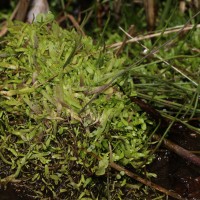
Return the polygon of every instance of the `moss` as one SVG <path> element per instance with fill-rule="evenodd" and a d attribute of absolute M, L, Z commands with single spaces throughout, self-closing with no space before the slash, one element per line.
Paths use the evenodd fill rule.
<path fill-rule="evenodd" d="M 137 108 L 120 90 L 117 84 L 123 81 L 121 76 L 108 88 L 99 93 L 101 87 L 108 83 L 123 69 L 126 58 L 118 58 L 110 51 L 105 51 L 103 47 L 95 46 L 91 38 L 87 37 L 82 37 L 74 31 L 63 30 L 53 21 L 52 16 L 43 17 L 33 24 L 26 24 L 18 22 L 11 23 L 9 27 L 9 33 L 1 47 L 0 55 L 4 55 L 0 63 L 0 126 L 1 136 L 0 140 L 1 150 L 2 169 L 9 170 L 9 174 L 2 171 L 1 176 L 1 183 L 12 182 L 17 179 L 32 192 L 32 196 L 40 198 L 48 197 L 70 199 L 79 199 L 86 197 L 91 199 L 105 197 L 105 191 L 107 186 L 105 174 L 110 170 L 109 165 L 111 153 L 115 162 L 125 165 L 130 165 L 137 170 L 141 171 L 146 163 L 151 162 L 152 158 L 149 154 L 148 144 L 145 143 L 148 138 L 147 118 L 145 114 L 141 115 Z M 118 182 L 115 175 L 111 175 L 111 183 Z M 84 106 L 95 96 L 97 97 L 83 110 Z M 102 191 L 97 188 L 101 185 Z M 119 191 L 119 196 L 124 194 Z M 104 180 L 100 184 L 99 179 Z M 123 177 L 123 182 L 127 178 Z"/>

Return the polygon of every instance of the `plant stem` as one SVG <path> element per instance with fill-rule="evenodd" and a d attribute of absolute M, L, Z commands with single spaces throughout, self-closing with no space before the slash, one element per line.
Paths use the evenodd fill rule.
<path fill-rule="evenodd" d="M 112 168 L 118 171 L 124 171 L 125 174 L 130 177 L 140 182 L 141 183 L 146 185 L 150 187 L 163 193 L 168 196 L 172 197 L 176 199 L 183 200 L 183 199 L 178 193 L 168 190 L 167 189 L 160 186 L 148 180 L 144 179 L 136 174 L 135 174 L 132 172 L 117 164 L 113 162 L 111 162 L 110 165 Z"/>

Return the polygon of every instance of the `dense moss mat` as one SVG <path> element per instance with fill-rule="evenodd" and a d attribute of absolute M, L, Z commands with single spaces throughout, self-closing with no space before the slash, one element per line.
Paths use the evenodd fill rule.
<path fill-rule="evenodd" d="M 51 197 L 61 199 L 107 199 L 108 195 L 118 198 L 124 197 L 125 193 L 121 190 L 129 179 L 122 174 L 110 169 L 109 165 L 110 159 L 124 166 L 128 166 L 142 173 L 145 164 L 150 163 L 153 157 L 149 155 L 148 133 L 150 124 L 145 113 L 142 113 L 139 107 L 133 103 L 118 88 L 126 82 L 132 90 L 131 96 L 136 95 L 133 86 L 133 81 L 131 77 L 127 78 L 120 76 L 107 88 L 101 92 L 102 86 L 110 82 L 126 65 L 126 57 L 116 58 L 111 50 L 107 50 L 102 46 L 94 44 L 90 37 L 82 37 L 75 32 L 61 29 L 53 20 L 50 13 L 46 18 L 42 15 L 34 24 L 26 24 L 18 22 L 10 23 L 8 35 L 1 41 L 0 59 L 0 163 L 1 169 L 0 176 L 2 185 L 12 182 L 25 188 L 30 192 L 31 197 L 40 198 Z M 92 98 L 95 99 L 82 110 Z"/>

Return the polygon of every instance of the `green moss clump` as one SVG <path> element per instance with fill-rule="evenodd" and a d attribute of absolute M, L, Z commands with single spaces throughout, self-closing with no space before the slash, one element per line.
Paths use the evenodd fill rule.
<path fill-rule="evenodd" d="M 123 77 L 118 78 L 108 89 L 96 95 L 101 87 L 109 82 L 123 69 L 126 58 L 117 59 L 111 51 L 107 51 L 102 47 L 94 45 L 92 39 L 88 37 L 82 37 L 74 31 L 62 30 L 56 23 L 52 21 L 51 17 L 46 19 L 42 18 L 33 24 L 26 24 L 18 22 L 10 24 L 8 35 L 1 44 L 0 57 L 0 145 L 1 185 L 18 180 L 20 184 L 32 191 L 32 196 L 39 198 L 51 197 L 61 199 L 81 199 L 85 197 L 89 199 L 106 198 L 106 173 L 110 170 L 109 165 L 110 159 L 124 166 L 128 165 L 141 172 L 145 164 L 151 162 L 152 158 L 149 154 L 147 119 L 146 114 L 140 114 L 138 106 L 134 105 L 120 90 L 116 83 L 123 83 Z M 120 180 L 116 179 L 116 173 L 110 175 L 113 186 L 121 181 L 126 182 L 126 177 Z M 81 112 L 82 108 L 95 96 L 97 97 Z M 124 196 L 121 190 L 118 195 Z M 128 81 L 133 85 L 130 77 Z"/>

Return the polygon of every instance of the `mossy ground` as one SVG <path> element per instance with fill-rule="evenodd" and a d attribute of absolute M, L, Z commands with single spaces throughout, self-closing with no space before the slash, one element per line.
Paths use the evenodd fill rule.
<path fill-rule="evenodd" d="M 149 195 L 151 189 L 142 186 L 124 174 L 111 168 L 109 163 L 113 161 L 140 174 L 144 174 L 149 177 L 154 175 L 145 171 L 145 165 L 153 161 L 152 149 L 154 148 L 151 136 L 157 126 L 140 107 L 131 101 L 129 97 L 140 97 L 151 103 L 164 116 L 173 120 L 179 120 L 192 130 L 199 131 L 198 129 L 189 125 L 188 120 L 199 115 L 200 111 L 198 102 L 200 69 L 199 50 L 200 46 L 199 31 L 195 27 L 184 35 L 160 36 L 158 40 L 145 40 L 138 44 L 133 43 L 127 44 L 120 56 L 116 55 L 113 49 L 105 48 L 104 41 L 108 44 L 124 40 L 118 33 L 104 32 L 95 42 L 89 37 L 80 36 L 75 30 L 68 31 L 60 28 L 53 20 L 53 16 L 49 14 L 46 18 L 41 16 L 36 23 L 30 25 L 17 22 L 10 24 L 8 36 L 2 38 L 0 56 L 0 141 L 1 149 L 0 154 L 1 162 L 1 184 L 6 185 L 9 181 L 17 188 L 24 188 L 29 198 L 78 199 L 143 199 L 144 195 Z M 144 50 L 149 51 L 173 38 L 169 44 L 158 50 L 155 54 L 145 58 Z M 181 20 L 186 21 L 179 15 L 173 22 L 167 21 L 167 26 L 174 25 Z M 121 23 L 129 27 L 129 22 L 122 18 Z M 146 26 L 143 18 L 142 20 L 139 30 Z M 152 196 L 160 196 L 156 192 Z M 171 12 L 172 19 L 176 16 Z M 97 27 L 96 34 L 100 33 Z"/>

